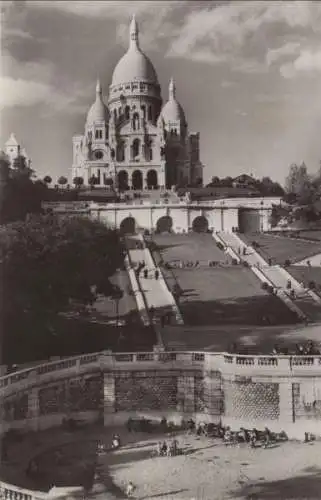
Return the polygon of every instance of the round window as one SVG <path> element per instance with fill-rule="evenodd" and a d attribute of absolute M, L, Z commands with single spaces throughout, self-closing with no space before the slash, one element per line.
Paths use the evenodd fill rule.
<path fill-rule="evenodd" d="M 95 158 L 98 159 L 102 159 L 103 157 L 103 152 L 101 151 L 96 151 L 94 154 Z"/>

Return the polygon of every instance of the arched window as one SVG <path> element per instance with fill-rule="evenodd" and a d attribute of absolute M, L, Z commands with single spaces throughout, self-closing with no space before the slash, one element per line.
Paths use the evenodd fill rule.
<path fill-rule="evenodd" d="M 139 117 L 138 113 L 134 113 L 133 118 L 132 127 L 133 125 L 133 130 L 138 130 L 139 128 Z"/>
<path fill-rule="evenodd" d="M 129 120 L 130 116 L 130 107 L 127 105 L 125 108 L 125 119 L 128 120 Z"/>
<path fill-rule="evenodd" d="M 116 150 L 116 161 L 120 162 L 125 160 L 125 151 L 124 144 L 123 142 L 119 142 L 117 145 Z"/>
<path fill-rule="evenodd" d="M 152 121 L 152 107 L 153 106 L 149 105 L 148 110 L 148 120 L 151 121 Z"/>
<path fill-rule="evenodd" d="M 147 106 L 143 105 L 142 104 L 141 109 L 143 113 L 143 118 L 146 119 L 146 107 Z"/>

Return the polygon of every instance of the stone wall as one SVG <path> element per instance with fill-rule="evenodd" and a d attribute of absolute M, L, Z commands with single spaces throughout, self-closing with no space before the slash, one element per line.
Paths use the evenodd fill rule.
<path fill-rule="evenodd" d="M 132 372 L 125 371 L 118 372 L 115 378 L 115 411 L 136 411 L 177 410 L 177 372 L 169 372 L 164 374 L 145 372 Z"/>
<path fill-rule="evenodd" d="M 254 382 L 249 378 L 241 376 L 232 380 L 224 380 L 223 385 L 225 410 L 224 408 L 224 415 L 236 419 L 245 420 L 249 422 L 263 421 L 268 422 L 278 420 L 280 415 L 279 406 L 279 384 L 271 382 Z"/>
<path fill-rule="evenodd" d="M 321 357 L 277 356 L 242 356 L 219 353 L 173 352 L 169 353 L 130 353 L 122 354 L 103 352 L 51 363 L 19 372 L 0 378 L 0 404 L 1 412 L 0 433 L 10 428 L 25 428 L 35 430 L 59 425 L 64 417 L 71 413 L 78 414 L 82 420 L 94 421 L 103 414 L 106 425 L 123 421 L 130 415 L 146 415 L 178 419 L 187 415 L 197 420 L 218 421 L 236 428 L 243 426 L 270 427 L 273 431 L 284 430 L 292 437 L 298 437 L 309 431 L 321 435 Z"/>

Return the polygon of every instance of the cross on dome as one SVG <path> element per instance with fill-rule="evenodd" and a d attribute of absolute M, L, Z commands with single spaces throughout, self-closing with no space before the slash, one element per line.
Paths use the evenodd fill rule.
<path fill-rule="evenodd" d="M 169 85 L 169 99 L 172 100 L 176 98 L 176 88 L 175 83 L 173 77 L 171 77 Z"/>
<path fill-rule="evenodd" d="M 99 79 L 97 79 L 96 90 L 96 94 L 101 95 L 102 95 L 102 87 Z"/>
<path fill-rule="evenodd" d="M 132 19 L 130 25 L 129 31 L 130 39 L 130 47 L 134 47 L 138 48 L 139 46 L 139 34 L 137 20 L 136 22 L 135 14 L 133 14 Z"/>

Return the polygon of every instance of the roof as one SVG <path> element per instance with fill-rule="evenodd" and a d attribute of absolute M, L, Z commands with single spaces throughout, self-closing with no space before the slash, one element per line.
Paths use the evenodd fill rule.
<path fill-rule="evenodd" d="M 108 121 L 109 117 L 109 113 L 107 107 L 103 101 L 102 94 L 102 90 L 99 79 L 96 86 L 96 97 L 95 101 L 90 108 L 87 115 L 87 124 L 92 124 L 96 122 Z"/>
<path fill-rule="evenodd" d="M 134 16 L 129 29 L 130 39 L 129 46 L 127 51 L 119 61 L 114 70 L 112 78 L 112 86 L 137 81 L 143 81 L 156 84 L 158 85 L 158 80 L 156 72 L 153 65 L 150 60 L 142 51 L 139 46 L 138 29 L 137 23 Z"/>
<path fill-rule="evenodd" d="M 176 98 L 176 92 L 175 83 L 172 77 L 169 84 L 169 99 L 162 109 L 160 115 L 163 119 L 165 123 L 171 122 L 180 121 L 185 124 L 186 123 L 186 119 L 184 111 L 182 107 Z"/>

